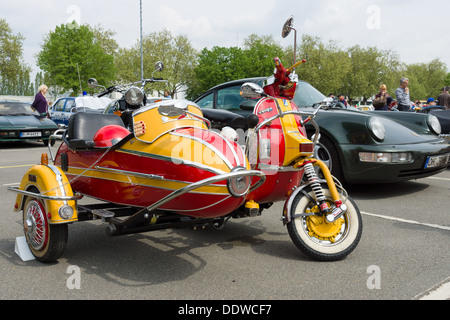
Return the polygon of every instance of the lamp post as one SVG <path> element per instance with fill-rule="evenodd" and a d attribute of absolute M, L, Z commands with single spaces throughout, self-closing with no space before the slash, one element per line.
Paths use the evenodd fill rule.
<path fill-rule="evenodd" d="M 140 0 L 140 42 L 141 66 L 141 81 L 145 80 L 144 79 L 144 75 L 143 60 L 143 44 L 142 27 L 142 0 Z"/>

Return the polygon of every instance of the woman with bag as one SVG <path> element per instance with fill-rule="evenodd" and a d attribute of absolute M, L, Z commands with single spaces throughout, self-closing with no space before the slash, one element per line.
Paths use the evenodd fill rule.
<path fill-rule="evenodd" d="M 387 93 L 387 88 L 385 84 L 381 84 L 380 87 L 380 92 L 376 95 L 374 100 L 373 103 L 375 110 L 380 111 L 387 111 L 389 106 L 393 99 Z"/>

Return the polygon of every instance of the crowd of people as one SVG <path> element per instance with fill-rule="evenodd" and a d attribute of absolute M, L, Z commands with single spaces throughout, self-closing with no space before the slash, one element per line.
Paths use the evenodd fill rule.
<path fill-rule="evenodd" d="M 396 100 L 387 93 L 387 86 L 381 83 L 379 92 L 376 94 L 372 104 L 375 110 L 382 111 L 392 110 L 405 111 L 414 111 L 429 107 L 440 107 L 444 109 L 450 109 L 450 87 L 448 86 L 442 88 L 441 93 L 436 99 L 433 97 L 429 97 L 424 104 L 418 100 L 412 102 L 410 98 L 409 79 L 404 77 L 400 79 L 400 85 L 395 92 L 395 96 Z M 338 102 L 342 104 L 346 109 L 349 105 L 343 94 L 339 94 L 337 100 L 332 92 L 329 96 Z"/>

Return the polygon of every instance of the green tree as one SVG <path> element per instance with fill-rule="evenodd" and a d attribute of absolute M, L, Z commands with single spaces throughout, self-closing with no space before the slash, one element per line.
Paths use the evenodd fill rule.
<path fill-rule="evenodd" d="M 30 78 L 31 68 L 23 62 L 22 53 L 23 53 L 22 44 L 24 37 L 20 34 L 14 34 L 5 19 L 0 19 L 0 94 L 9 95 L 28 95 L 33 92 L 30 82 Z"/>
<path fill-rule="evenodd" d="M 195 77 L 188 83 L 189 87 L 187 95 L 191 99 L 195 98 L 205 91 L 214 86 L 229 81 L 245 78 L 268 76 L 273 75 L 274 65 L 273 59 L 284 55 L 282 47 L 273 40 L 272 36 L 260 36 L 253 34 L 245 39 L 243 48 L 235 47 L 228 48 L 215 46 L 211 49 L 204 48 L 201 52 L 198 59 L 198 64 L 195 70 Z"/>
<path fill-rule="evenodd" d="M 441 89 L 445 84 L 445 80 L 447 76 L 447 65 L 438 59 L 435 59 L 427 63 L 420 63 L 407 65 L 404 73 L 410 80 L 411 100 L 425 100 L 430 97 L 435 97 L 439 94 Z"/>
<path fill-rule="evenodd" d="M 144 78 L 149 78 L 154 71 L 154 66 L 157 61 L 162 61 L 166 67 L 161 74 L 155 74 L 155 77 L 161 77 L 168 81 L 168 85 L 156 84 L 152 85 L 152 89 L 160 91 L 167 90 L 174 96 L 178 92 L 185 90 L 187 84 L 193 76 L 197 58 L 197 51 L 193 48 L 188 39 L 185 35 L 173 36 L 170 31 L 165 29 L 161 31 L 148 34 L 143 36 L 143 50 Z M 120 82 L 129 83 L 137 81 L 141 79 L 141 75 L 140 42 L 138 41 L 135 46 L 129 49 L 120 48 L 116 58 L 116 67 L 118 71 L 117 78 Z"/>
<path fill-rule="evenodd" d="M 296 68 L 299 78 L 310 83 L 320 91 L 325 94 L 332 92 L 336 94 L 345 89 L 351 67 L 349 58 L 347 52 L 340 48 L 335 41 L 331 41 L 327 44 L 322 43 L 321 38 L 304 35 L 299 48 L 297 61 L 300 59 L 305 59 L 306 63 Z M 347 94 L 346 91 L 341 93 Z"/>
<path fill-rule="evenodd" d="M 42 48 L 37 57 L 37 64 L 45 73 L 45 80 L 47 84 L 59 87 L 61 91 L 72 90 L 74 93 L 80 90 L 87 90 L 87 80 L 92 77 L 96 77 L 100 83 L 108 84 L 115 78 L 114 59 L 112 55 L 105 52 L 103 42 L 96 39 L 93 32 L 89 26 L 85 25 L 78 26 L 73 24 L 63 24 L 45 36 Z"/>

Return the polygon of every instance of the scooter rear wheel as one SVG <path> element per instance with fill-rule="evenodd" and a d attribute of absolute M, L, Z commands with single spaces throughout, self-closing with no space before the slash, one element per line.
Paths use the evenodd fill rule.
<path fill-rule="evenodd" d="M 349 197 L 346 203 L 348 209 L 341 217 L 331 224 L 327 222 L 325 216 L 320 216 L 318 207 L 315 202 L 310 200 L 315 198 L 314 192 L 310 189 L 305 191 L 310 197 L 305 196 L 302 192 L 298 193 L 292 204 L 291 213 L 291 220 L 287 225 L 288 232 L 295 245 L 305 254 L 314 260 L 323 261 L 335 261 L 343 259 L 355 249 L 360 240 L 362 232 L 362 220 L 360 212 L 353 200 Z M 323 185 L 324 194 L 331 207 L 333 204 L 331 194 L 328 188 Z M 294 215 L 316 213 L 316 214 L 305 216 L 294 216 Z"/>

